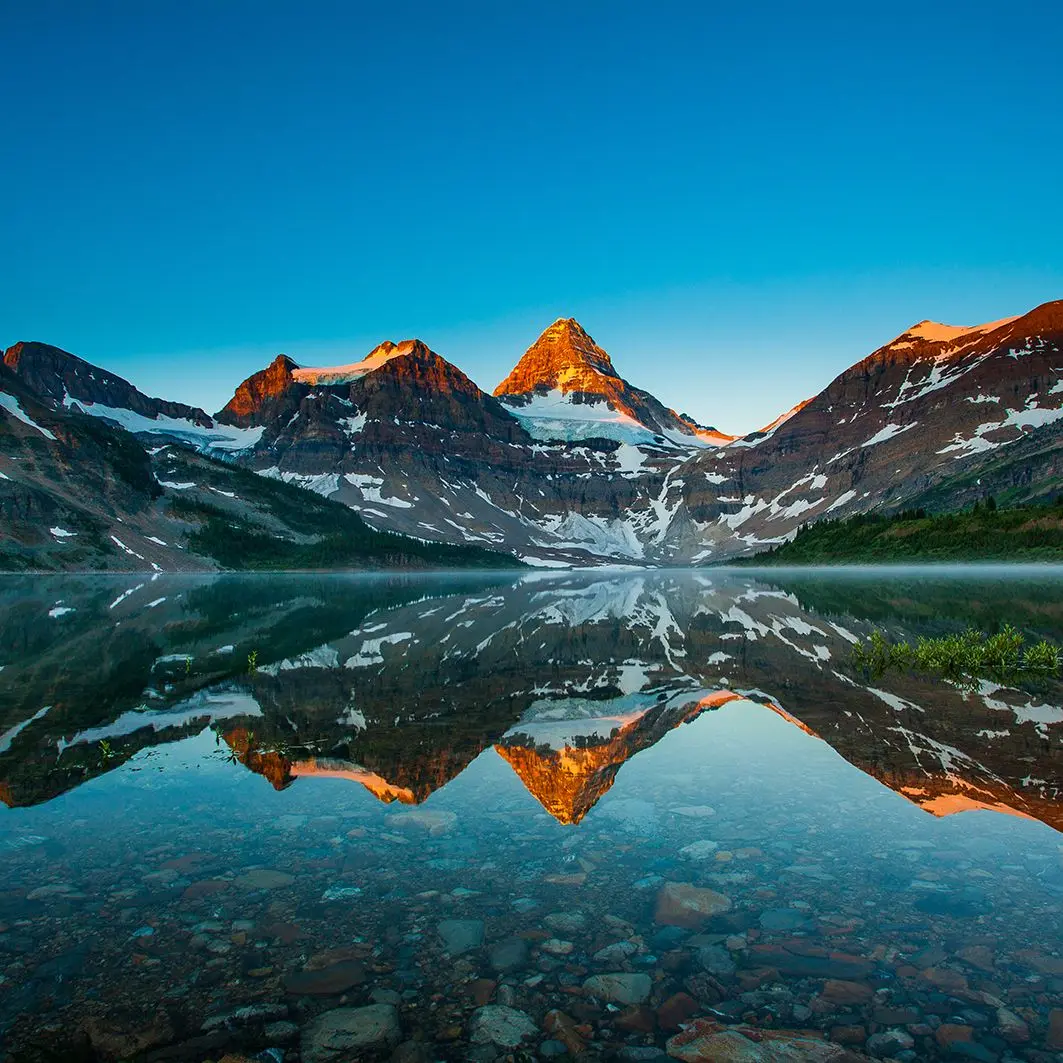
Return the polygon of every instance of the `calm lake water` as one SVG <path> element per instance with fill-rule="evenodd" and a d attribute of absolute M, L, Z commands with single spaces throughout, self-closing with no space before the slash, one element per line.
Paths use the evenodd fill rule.
<path fill-rule="evenodd" d="M 208 1060 L 231 1052 L 275 1062 L 577 1058 L 586 1060 L 894 1058 L 898 1059 L 1063 1060 L 1063 691 L 1054 683 L 1016 691 L 985 682 L 971 689 L 903 673 L 870 680 L 851 666 L 851 644 L 876 628 L 907 638 L 1010 624 L 1063 643 L 1063 576 L 1058 571 L 674 572 L 392 577 L 292 576 L 4 578 L 0 595 L 0 1059 Z"/>

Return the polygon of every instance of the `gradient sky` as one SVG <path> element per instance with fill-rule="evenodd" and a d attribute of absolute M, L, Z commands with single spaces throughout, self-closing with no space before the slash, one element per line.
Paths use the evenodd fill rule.
<path fill-rule="evenodd" d="M 3 271 L 0 286 L 0 343 L 43 339 L 114 370 L 149 392 L 217 410 L 239 381 L 283 350 L 304 365 L 353 361 L 381 340 L 418 335 L 490 391 L 540 331 L 558 316 L 577 316 L 631 382 L 722 430 L 749 431 L 822 387 L 847 366 L 921 318 L 971 324 L 1014 314 L 1063 295 L 1063 7 L 1057 3 L 793 4 L 469 3 L 79 2 L 0 2 L 0 188 Z"/>

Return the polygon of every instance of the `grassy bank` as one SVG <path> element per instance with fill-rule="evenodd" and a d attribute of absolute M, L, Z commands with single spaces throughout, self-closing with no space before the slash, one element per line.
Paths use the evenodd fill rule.
<path fill-rule="evenodd" d="M 801 528 L 794 539 L 745 561 L 757 565 L 868 564 L 917 562 L 1024 561 L 1063 561 L 1063 504 L 998 508 L 991 498 L 970 509 L 954 513 L 930 514 L 923 510 L 911 510 L 888 516 L 872 513 L 836 520 L 825 519 Z"/>

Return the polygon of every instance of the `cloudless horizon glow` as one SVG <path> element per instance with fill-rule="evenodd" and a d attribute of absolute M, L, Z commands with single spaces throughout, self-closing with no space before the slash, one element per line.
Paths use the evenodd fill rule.
<path fill-rule="evenodd" d="M 55 344 L 128 378 L 145 392 L 218 410 L 240 381 L 283 351 L 303 365 L 355 361 L 384 339 L 421 338 L 490 392 L 539 333 L 558 316 L 575 316 L 609 353 L 622 376 L 681 411 L 728 432 L 748 432 L 821 389 L 838 373 L 922 318 L 969 325 L 1017 314 L 1063 294 L 1063 215 L 1059 195 L 1063 71 L 1051 58 L 1063 43 L 1063 13 L 1057 5 L 893 4 L 889 9 L 768 3 L 742 10 L 687 5 L 399 3 L 386 10 L 339 3 L 41 2 L 0 11 L 3 168 L 0 172 L 6 269 L 0 291 L 0 345 L 30 338 Z"/>

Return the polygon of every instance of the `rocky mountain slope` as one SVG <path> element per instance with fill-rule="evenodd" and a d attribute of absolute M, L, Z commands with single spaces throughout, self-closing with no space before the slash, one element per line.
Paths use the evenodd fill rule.
<path fill-rule="evenodd" d="M 283 355 L 242 383 L 218 415 L 144 396 L 125 381 L 46 344 L 18 344 L 5 354 L 6 379 L 19 382 L 6 390 L 0 427 L 21 440 L 35 437 L 11 406 L 19 395 L 53 417 L 86 414 L 129 430 L 154 449 L 164 441 L 314 492 L 353 509 L 372 527 L 421 539 L 502 550 L 537 565 L 716 563 L 789 539 L 807 521 L 908 504 L 948 509 L 991 491 L 1014 501 L 1047 497 L 1059 490 L 1063 463 L 1063 302 L 1054 302 L 1019 317 L 969 328 L 921 322 L 838 376 L 823 392 L 782 415 L 761 431 L 733 440 L 676 413 L 620 377 L 608 356 L 572 318 L 557 321 L 529 348 L 492 397 L 420 340 L 382 343 L 361 361 L 334 367 L 304 367 Z M 69 463 L 39 473 L 37 505 L 71 473 Z"/>
<path fill-rule="evenodd" d="M 841 374 L 822 392 L 771 433 L 749 436 L 724 449 L 698 454 L 677 471 L 676 512 L 686 514 L 695 533 L 673 539 L 677 556 L 692 560 L 721 559 L 783 540 L 802 524 L 826 515 L 843 516 L 873 508 L 898 508 L 929 503 L 945 508 L 971 500 L 972 489 L 993 490 L 1005 483 L 1025 483 L 1025 498 L 1043 497 L 1059 488 L 1060 424 L 1063 419 L 1063 303 L 1045 304 L 1021 317 L 967 329 L 922 322 Z M 994 470 L 984 487 L 977 484 L 981 470 Z"/>
<path fill-rule="evenodd" d="M 94 380 L 79 359 L 64 363 L 55 349 L 36 350 L 34 360 L 14 359 L 0 369 L 0 570 L 41 570 L 190 571 L 217 568 L 253 568 L 506 566 L 511 558 L 479 549 L 411 540 L 371 529 L 349 508 L 254 474 L 187 446 L 188 436 L 180 435 L 183 444 L 161 442 L 149 447 L 97 411 L 106 404 L 91 402 L 82 387 L 80 402 L 56 393 L 51 368 L 44 375 L 54 386 L 50 394 L 27 386 L 41 363 L 60 368 L 59 379 Z M 184 418 L 182 408 L 154 404 L 118 378 L 107 378 L 107 393 L 89 392 L 104 401 L 128 401 L 146 413 L 119 406 L 119 411 L 164 426 L 159 434 L 169 439 L 173 422 L 213 431 L 213 421 L 200 427 L 195 410 Z M 216 435 L 201 447 L 211 452 Z"/>
<path fill-rule="evenodd" d="M 237 458 L 263 475 L 298 484 L 354 507 L 375 526 L 419 537 L 508 549 L 529 560 L 561 565 L 605 558 L 628 559 L 642 554 L 637 532 L 616 526 L 619 513 L 637 514 L 637 526 L 653 522 L 652 497 L 669 468 L 692 451 L 639 427 L 638 444 L 600 436 L 579 441 L 537 439 L 519 417 L 419 340 L 379 346 L 363 362 L 333 369 L 303 369 L 284 357 L 243 383 L 217 418 L 218 423 L 262 435 Z"/>

